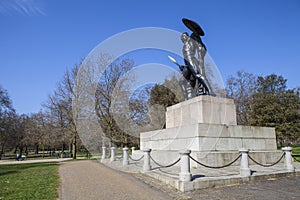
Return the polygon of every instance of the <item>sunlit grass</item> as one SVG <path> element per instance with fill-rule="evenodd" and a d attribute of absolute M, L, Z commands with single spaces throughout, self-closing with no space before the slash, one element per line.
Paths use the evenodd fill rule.
<path fill-rule="evenodd" d="M 295 154 L 300 154 L 300 146 L 294 146 L 292 150 L 292 153 Z"/>
<path fill-rule="evenodd" d="M 27 164 L 5 165 L 0 165 L 0 199 L 9 199 L 13 200 L 18 199 L 34 199 L 53 200 L 58 198 L 57 190 L 59 186 L 58 164 L 54 163 L 34 163 L 32 164 Z"/>

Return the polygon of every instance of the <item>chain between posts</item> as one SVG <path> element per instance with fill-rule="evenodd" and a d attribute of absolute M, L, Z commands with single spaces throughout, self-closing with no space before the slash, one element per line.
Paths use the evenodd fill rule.
<path fill-rule="evenodd" d="M 129 154 L 129 159 L 131 159 L 133 161 L 139 161 L 144 158 L 144 155 L 143 155 L 138 159 L 133 159 Z"/>
<path fill-rule="evenodd" d="M 241 156 L 241 154 L 239 154 L 233 161 L 225 165 L 221 166 L 209 166 L 202 163 L 193 158 L 194 157 L 189 156 L 190 160 L 191 159 L 198 164 L 205 167 L 214 169 L 218 169 L 227 167 L 231 165 L 237 161 Z"/>
<path fill-rule="evenodd" d="M 118 156 L 118 158 L 116 155 L 115 159 L 117 160 L 121 160 L 123 157 L 122 156 Z"/>
<path fill-rule="evenodd" d="M 292 155 L 293 159 L 298 162 L 300 162 L 300 159 L 299 161 L 296 157 L 298 156 Z"/>
<path fill-rule="evenodd" d="M 150 154 L 150 159 L 157 165 L 160 167 L 156 167 L 151 170 L 153 170 L 161 168 L 166 168 L 171 167 L 178 163 L 181 159 L 181 157 L 180 157 L 175 161 L 167 165 L 162 165 L 157 162 L 153 159 L 151 155 Z"/>
<path fill-rule="evenodd" d="M 251 160 L 258 165 L 265 167 L 271 167 L 277 164 L 282 160 L 285 155 L 285 153 L 283 153 L 281 157 L 275 162 L 271 164 L 262 164 L 253 159 L 249 154 L 248 156 L 250 160 Z"/>

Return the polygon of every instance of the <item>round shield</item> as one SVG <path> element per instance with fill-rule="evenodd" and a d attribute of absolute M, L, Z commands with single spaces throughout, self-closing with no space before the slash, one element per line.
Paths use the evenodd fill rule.
<path fill-rule="evenodd" d="M 200 26 L 195 22 L 191 20 L 184 18 L 183 17 L 182 21 L 186 27 L 192 31 L 194 33 L 200 36 L 204 36 L 205 35 L 204 32 Z"/>

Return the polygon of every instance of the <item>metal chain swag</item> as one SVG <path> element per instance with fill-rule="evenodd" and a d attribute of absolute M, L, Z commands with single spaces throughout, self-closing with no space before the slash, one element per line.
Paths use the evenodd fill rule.
<path fill-rule="evenodd" d="M 118 160 L 124 159 L 123 158 L 123 156 L 119 156 L 117 157 L 116 155 L 115 159 Z"/>
<path fill-rule="evenodd" d="M 144 158 L 144 155 L 143 155 L 138 159 L 133 159 L 129 154 L 129 159 L 133 161 L 137 161 L 135 162 L 139 161 Z"/>
<path fill-rule="evenodd" d="M 255 164 L 265 167 L 271 167 L 277 164 L 282 160 L 285 155 L 285 153 L 283 153 L 281 157 L 275 162 L 271 164 L 262 164 L 253 159 L 250 155 L 248 155 L 249 159 L 253 161 Z"/>
<path fill-rule="evenodd" d="M 175 161 L 167 165 L 162 165 L 157 162 L 153 159 L 151 155 L 150 154 L 150 159 L 157 165 L 160 167 L 156 167 L 151 170 L 153 170 L 161 168 L 166 168 L 171 167 L 178 163 L 181 159 L 181 157 L 180 157 Z"/>
<path fill-rule="evenodd" d="M 205 167 L 214 169 L 218 169 L 227 167 L 231 165 L 237 161 L 241 156 L 241 154 L 239 154 L 233 161 L 225 165 L 221 166 L 209 166 L 198 161 L 197 160 L 190 156 L 188 157 L 198 164 Z"/>
<path fill-rule="evenodd" d="M 296 159 L 298 158 L 295 158 L 299 156 L 292 155 L 293 158 L 296 162 L 300 162 L 300 160 Z"/>

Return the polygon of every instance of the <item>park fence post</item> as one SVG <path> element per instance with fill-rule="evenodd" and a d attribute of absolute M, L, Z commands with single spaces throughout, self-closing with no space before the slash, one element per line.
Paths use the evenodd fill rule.
<path fill-rule="evenodd" d="M 128 153 L 129 148 L 128 147 L 124 147 L 123 150 L 123 166 L 127 166 L 129 164 Z"/>
<path fill-rule="evenodd" d="M 102 148 L 102 155 L 101 162 L 103 162 L 106 158 L 106 148 L 104 145 Z"/>
<path fill-rule="evenodd" d="M 247 149 L 240 149 L 239 151 L 241 154 L 241 158 L 240 171 L 240 175 L 243 176 L 249 176 L 251 175 L 251 171 L 249 167 L 248 154 L 249 150 Z"/>
<path fill-rule="evenodd" d="M 283 147 L 282 150 L 284 153 L 284 164 L 287 170 L 287 171 L 292 172 L 296 171 L 295 170 L 295 168 L 293 164 L 292 151 L 292 147 Z"/>
<path fill-rule="evenodd" d="M 135 150 L 135 147 L 131 147 L 132 153 L 132 157 Z"/>
<path fill-rule="evenodd" d="M 111 147 L 111 153 L 110 162 L 116 161 L 115 160 L 115 154 L 116 148 L 115 147 Z"/>
<path fill-rule="evenodd" d="M 144 154 L 144 159 L 143 157 L 144 161 L 143 168 L 143 172 L 147 172 L 151 170 L 150 159 L 150 155 L 151 149 L 148 148 L 143 150 Z"/>
<path fill-rule="evenodd" d="M 180 165 L 181 169 L 179 175 L 179 180 L 184 182 L 188 182 L 192 180 L 192 175 L 190 171 L 190 160 L 189 156 L 191 152 L 191 150 L 183 150 L 179 152 L 181 157 Z"/>

